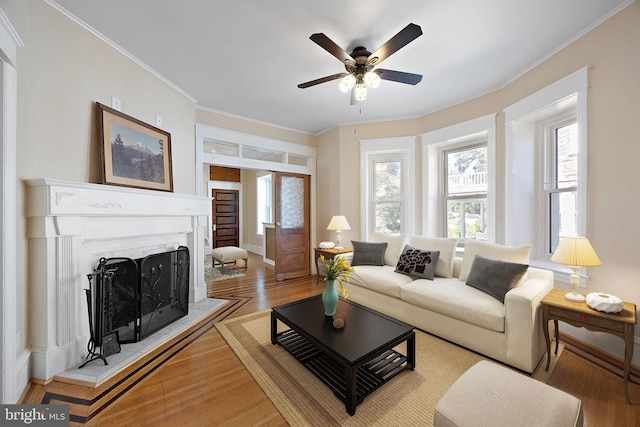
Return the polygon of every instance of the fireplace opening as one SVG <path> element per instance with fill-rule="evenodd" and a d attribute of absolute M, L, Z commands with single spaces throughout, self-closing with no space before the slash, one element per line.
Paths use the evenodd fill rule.
<path fill-rule="evenodd" d="M 154 254 L 139 259 L 123 258 L 101 258 L 97 267 L 88 277 L 90 286 L 86 291 L 91 336 L 88 346 L 87 360 L 80 367 L 93 360 L 100 359 L 107 365 L 106 356 L 120 351 L 120 344 L 138 342 L 188 314 L 190 257 L 188 248 L 181 246 L 177 250 Z"/>

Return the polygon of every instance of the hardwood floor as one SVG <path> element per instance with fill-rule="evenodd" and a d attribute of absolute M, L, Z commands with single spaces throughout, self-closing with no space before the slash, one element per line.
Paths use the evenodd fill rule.
<path fill-rule="evenodd" d="M 251 253 L 248 270 L 243 277 L 208 284 L 209 296 L 230 300 L 224 308 L 164 345 L 120 374 L 97 387 L 55 379 L 45 385 L 33 383 L 26 391 L 21 403 L 69 403 L 72 416 L 72 425 L 103 426 L 287 426 L 285 421 L 214 327 L 216 322 L 321 293 L 324 289 L 311 277 L 275 282 L 273 268 L 261 262 L 261 258 Z M 625 404 L 622 382 L 618 372 L 602 363 L 593 362 L 579 351 L 568 344 L 550 378 L 549 384 L 574 395 L 582 400 L 585 414 L 585 426 L 640 426 L 640 385 L 630 384 L 631 405 Z"/>

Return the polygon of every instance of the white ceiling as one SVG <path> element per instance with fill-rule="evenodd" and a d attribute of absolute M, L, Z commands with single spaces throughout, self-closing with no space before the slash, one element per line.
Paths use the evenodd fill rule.
<path fill-rule="evenodd" d="M 135 0 L 88 1 L 84 0 L 54 0 L 63 8 L 142 62 L 196 100 L 201 107 L 283 127 L 316 134 L 341 124 L 420 116 L 474 98 L 503 86 L 605 19 L 629 4 L 631 0 L 344 0 L 303 1 L 299 0 L 183 0 L 179 1 Z M 359 105 L 351 106 L 349 96 L 338 91 L 338 80 L 299 90 L 297 84 L 344 71 L 341 62 L 308 39 L 312 33 L 322 32 L 348 52 L 360 44 L 372 52 L 411 22 L 421 26 L 424 34 L 384 61 L 380 67 L 424 75 L 422 82 L 415 86 L 385 81 Z"/>

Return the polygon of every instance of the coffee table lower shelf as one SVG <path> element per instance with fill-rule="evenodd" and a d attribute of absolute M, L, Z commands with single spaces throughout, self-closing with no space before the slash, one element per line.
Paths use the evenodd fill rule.
<path fill-rule="evenodd" d="M 295 331 L 290 329 L 277 334 L 277 342 L 306 367 L 327 386 L 331 389 L 342 402 L 347 403 L 347 388 L 346 384 L 347 378 L 346 367 L 339 364 Z M 407 357 L 389 348 L 379 355 L 366 362 L 356 370 L 356 404 L 360 404 L 368 395 L 401 372 L 410 367 L 407 363 Z"/>

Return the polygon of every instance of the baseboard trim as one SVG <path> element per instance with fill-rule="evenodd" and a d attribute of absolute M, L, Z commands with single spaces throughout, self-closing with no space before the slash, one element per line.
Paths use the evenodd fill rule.
<path fill-rule="evenodd" d="M 622 378 L 624 370 L 624 360 L 603 351 L 599 348 L 577 339 L 570 335 L 560 332 L 558 337 L 565 345 L 565 349 L 569 350 L 598 366 Z M 634 383 L 640 382 L 640 369 L 634 365 L 630 365 L 630 375 Z"/>

